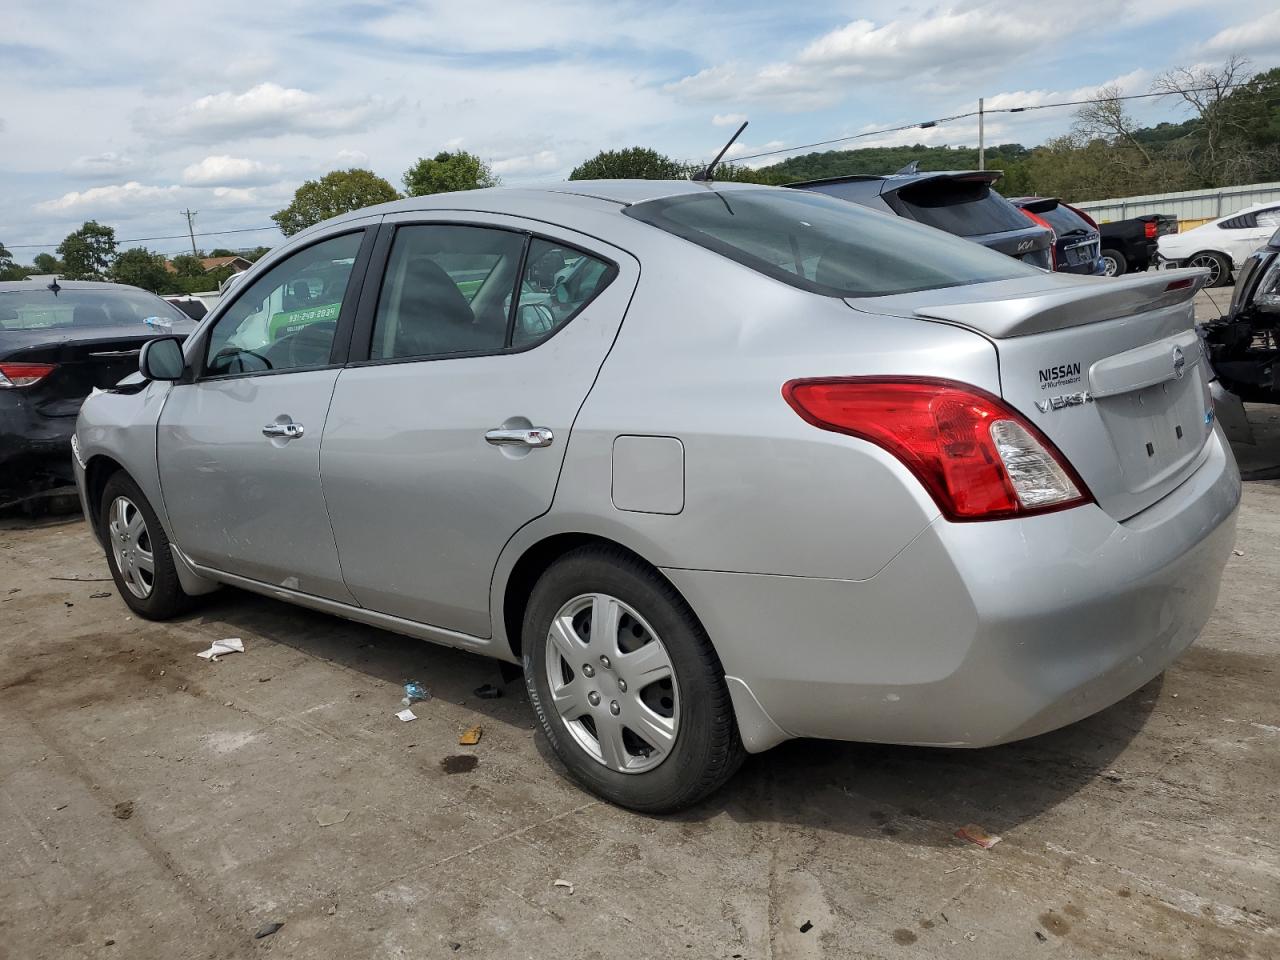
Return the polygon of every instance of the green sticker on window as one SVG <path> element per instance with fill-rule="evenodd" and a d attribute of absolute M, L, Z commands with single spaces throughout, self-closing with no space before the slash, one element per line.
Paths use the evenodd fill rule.
<path fill-rule="evenodd" d="M 341 301 L 330 304 L 308 307 L 302 309 L 274 314 L 270 320 L 268 334 L 270 341 L 275 342 L 284 337 L 295 334 L 314 323 L 325 321 L 336 321 L 340 313 Z"/>

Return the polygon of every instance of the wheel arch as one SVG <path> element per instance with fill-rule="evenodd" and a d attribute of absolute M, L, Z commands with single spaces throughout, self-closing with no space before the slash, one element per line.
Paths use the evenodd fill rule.
<path fill-rule="evenodd" d="M 101 502 L 106 485 L 112 476 L 118 472 L 127 472 L 121 463 L 107 454 L 98 454 L 91 457 L 85 467 L 85 485 L 87 518 L 95 532 L 99 530 Z"/>

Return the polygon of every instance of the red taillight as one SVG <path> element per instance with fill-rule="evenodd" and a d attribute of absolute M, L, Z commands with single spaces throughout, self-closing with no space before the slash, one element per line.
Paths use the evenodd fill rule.
<path fill-rule="evenodd" d="M 1147 239 L 1156 239 L 1158 236 L 1158 230 L 1159 226 L 1157 222 L 1153 221 L 1144 222 L 1144 234 Z"/>
<path fill-rule="evenodd" d="M 28 387 L 35 384 L 47 377 L 57 366 L 52 364 L 11 362 L 0 362 L 0 388 Z"/>
<path fill-rule="evenodd" d="M 991 520 L 1059 510 L 1092 500 L 1083 483 L 1050 442 L 1035 427 L 993 395 L 969 385 L 941 379 L 905 377 L 862 377 L 789 381 L 783 388 L 784 398 L 803 419 L 822 429 L 847 434 L 879 445 L 901 460 L 927 488 L 944 514 L 952 521 Z"/>

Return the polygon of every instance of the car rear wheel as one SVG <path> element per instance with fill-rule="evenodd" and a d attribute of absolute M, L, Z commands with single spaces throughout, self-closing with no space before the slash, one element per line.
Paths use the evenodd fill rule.
<path fill-rule="evenodd" d="M 1187 266 L 1207 268 L 1210 272 L 1209 279 L 1206 284 L 1207 287 L 1219 287 L 1228 285 L 1231 277 L 1231 262 L 1224 254 L 1212 251 L 1205 251 L 1193 255 L 1187 262 Z"/>
<path fill-rule="evenodd" d="M 1123 276 L 1127 271 L 1127 262 L 1122 252 L 1109 248 L 1103 248 L 1101 254 L 1104 264 L 1104 272 L 1106 276 Z"/>
<path fill-rule="evenodd" d="M 720 661 L 692 612 L 670 583 L 631 555 L 617 548 L 585 547 L 565 555 L 543 574 L 532 592 L 522 631 L 526 685 L 544 736 L 572 776 L 588 790 L 616 804 L 646 813 L 668 813 L 687 807 L 718 789 L 739 767 L 744 755 Z"/>
<path fill-rule="evenodd" d="M 121 597 L 133 612 L 147 619 L 164 620 L 183 612 L 190 605 L 190 597 L 181 589 L 167 536 L 148 500 L 134 481 L 123 472 L 118 472 L 106 482 L 99 513 L 102 538 L 110 571 Z"/>

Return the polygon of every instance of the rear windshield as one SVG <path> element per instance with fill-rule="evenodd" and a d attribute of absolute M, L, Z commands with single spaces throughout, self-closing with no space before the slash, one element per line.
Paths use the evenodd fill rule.
<path fill-rule="evenodd" d="M 923 181 L 903 188 L 896 193 L 896 199 L 907 215 L 920 222 L 963 237 L 970 237 L 1027 228 L 1030 224 L 1021 212 L 983 180 L 959 180 L 943 178 Z"/>
<path fill-rule="evenodd" d="M 756 189 L 690 194 L 639 203 L 626 208 L 626 214 L 727 257 L 768 276 L 812 292 L 841 297 L 879 296 L 1040 274 L 1038 270 L 987 248 L 854 204 L 802 191 Z"/>
<path fill-rule="evenodd" d="M 1039 214 L 1054 230 L 1058 238 L 1076 234 L 1093 233 L 1093 228 L 1069 208 L 1060 204 L 1046 213 Z"/>
<path fill-rule="evenodd" d="M 43 286 L 33 286 L 32 290 L 0 291 L 0 330 L 75 329 L 137 324 L 142 332 L 146 332 L 145 324 L 162 330 L 176 323 L 190 324 L 189 318 L 161 298 L 136 289 L 122 287 L 118 290 L 79 290 L 63 287 L 56 293 Z"/>

